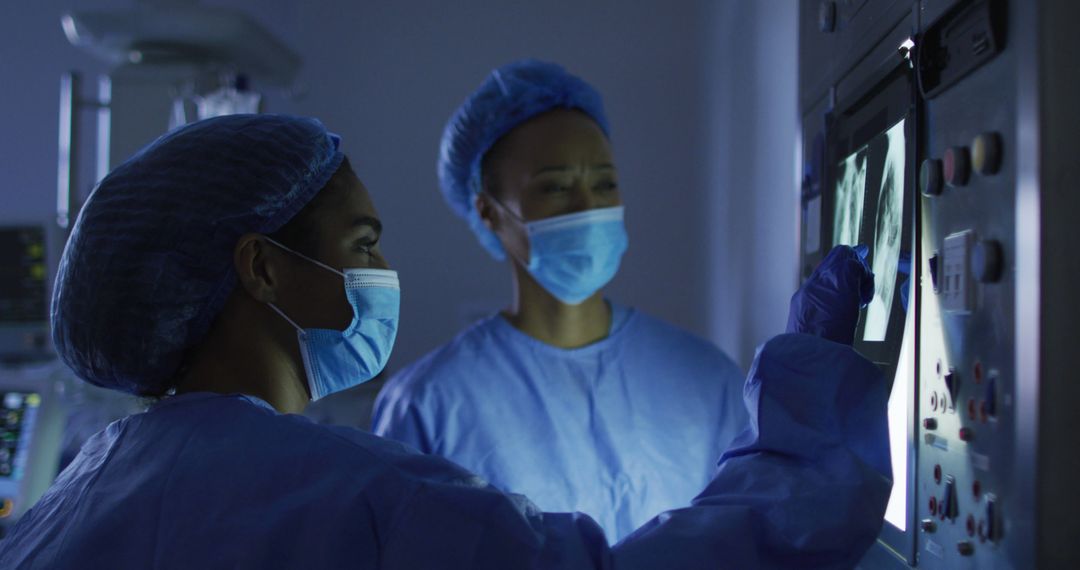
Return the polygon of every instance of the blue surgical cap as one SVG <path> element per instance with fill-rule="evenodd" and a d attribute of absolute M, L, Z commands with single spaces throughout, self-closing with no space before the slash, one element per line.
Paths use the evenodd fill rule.
<path fill-rule="evenodd" d="M 528 59 L 511 63 L 494 70 L 481 85 L 457 110 L 446 125 L 442 139 L 438 164 L 438 174 L 443 197 L 455 213 L 465 219 L 484 247 L 498 260 L 505 260 L 505 252 L 497 237 L 484 224 L 474 206 L 474 197 L 481 189 L 481 167 L 483 157 L 499 139 L 523 122 L 550 110 L 561 108 L 581 110 L 593 119 L 606 135 L 610 134 L 601 96 L 593 87 L 556 64 Z"/>
<path fill-rule="evenodd" d="M 338 139 L 316 119 L 273 115 L 231 115 L 193 123 L 162 136 L 107 175 L 89 197 L 74 226 L 59 266 L 52 307 L 53 340 L 60 357 L 79 377 L 95 385 L 138 394 L 159 394 L 170 387 L 187 351 L 203 340 L 238 279 L 232 269 L 234 245 L 244 233 L 273 233 L 296 215 L 325 185 L 343 161 Z"/>

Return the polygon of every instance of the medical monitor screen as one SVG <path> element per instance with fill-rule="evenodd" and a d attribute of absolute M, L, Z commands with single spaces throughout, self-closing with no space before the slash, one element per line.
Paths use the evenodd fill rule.
<path fill-rule="evenodd" d="M 46 321 L 48 316 L 47 273 L 45 262 L 46 241 L 44 229 L 38 227 L 0 227 L 0 321 L 4 324 L 37 322 Z"/>
<path fill-rule="evenodd" d="M 0 393 L 0 482 L 7 481 L 17 482 L 21 478 L 25 470 L 32 432 L 38 410 L 41 404 L 41 398 L 38 393 L 30 392 L 9 391 Z"/>

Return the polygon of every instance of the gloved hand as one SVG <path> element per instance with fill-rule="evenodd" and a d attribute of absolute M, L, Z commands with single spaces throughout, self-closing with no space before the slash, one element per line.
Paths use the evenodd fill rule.
<path fill-rule="evenodd" d="M 864 245 L 854 247 L 840 245 L 833 248 L 814 272 L 802 285 L 791 299 L 787 332 L 812 334 L 835 342 L 852 345 L 860 308 L 865 306 L 872 300 L 874 293 L 874 276 L 865 259 L 869 249 Z"/>
<path fill-rule="evenodd" d="M 911 269 L 912 261 L 910 252 L 901 251 L 898 265 L 898 273 L 906 277 L 903 283 L 900 287 L 900 298 L 905 314 L 908 308 L 911 284 Z"/>

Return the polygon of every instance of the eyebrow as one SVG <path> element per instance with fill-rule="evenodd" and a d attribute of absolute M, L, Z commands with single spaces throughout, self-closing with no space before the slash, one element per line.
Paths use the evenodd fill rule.
<path fill-rule="evenodd" d="M 553 165 L 540 168 L 531 175 L 534 177 L 549 173 L 560 173 L 570 171 L 574 169 L 574 167 L 569 165 Z M 600 163 L 592 165 L 592 170 L 614 170 L 614 165 L 610 163 Z"/>
<path fill-rule="evenodd" d="M 373 217 L 367 216 L 360 216 L 362 217 L 355 218 L 350 225 L 350 228 L 360 228 L 366 226 L 371 227 L 377 234 L 381 234 L 383 229 L 381 221 Z"/>

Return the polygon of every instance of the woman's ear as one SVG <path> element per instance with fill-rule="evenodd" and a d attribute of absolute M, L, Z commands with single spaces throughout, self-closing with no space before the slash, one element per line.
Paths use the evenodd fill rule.
<path fill-rule="evenodd" d="M 265 303 L 277 302 L 277 289 L 281 272 L 281 265 L 284 261 L 281 250 L 270 243 L 266 237 L 260 234 L 250 233 L 239 237 L 234 249 L 234 269 L 241 287 L 247 294 L 257 301 Z"/>

